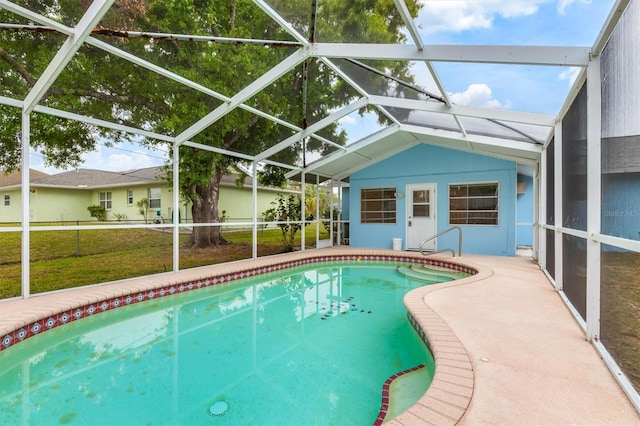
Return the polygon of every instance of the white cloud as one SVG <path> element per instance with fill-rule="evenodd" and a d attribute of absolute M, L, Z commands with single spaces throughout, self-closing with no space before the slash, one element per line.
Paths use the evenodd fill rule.
<path fill-rule="evenodd" d="M 126 143 L 122 143 L 112 147 L 98 146 L 96 151 L 89 152 L 83 155 L 84 162 L 81 167 L 101 170 L 114 171 L 121 171 L 163 165 L 163 153 L 146 149 L 137 145 Z"/>
<path fill-rule="evenodd" d="M 572 87 L 575 81 L 579 75 L 580 74 L 581 68 L 577 67 L 571 67 L 559 74 L 559 78 L 562 80 L 568 80 L 569 86 L 570 87 Z"/>
<path fill-rule="evenodd" d="M 454 32 L 458 33 L 466 30 L 487 29 L 492 27 L 494 19 L 498 16 L 507 19 L 533 15 L 538 13 L 540 5 L 557 2 L 557 9 L 559 14 L 563 14 L 570 5 L 577 2 L 588 4 L 593 0 L 531 0 L 525 1 L 503 0 L 479 0 L 475 1 L 463 0 L 450 0 L 444 1 L 420 0 L 422 7 L 418 21 L 422 28 L 423 33 L 428 34 L 439 32 Z"/>
<path fill-rule="evenodd" d="M 531 15 L 537 13 L 539 4 L 546 3 L 554 0 L 532 0 L 525 2 L 506 0 L 499 1 L 493 0 L 463 1 L 454 0 L 450 1 L 435 1 L 421 0 L 423 7 L 419 19 L 423 32 L 427 34 L 441 31 L 458 32 L 468 30 L 492 28 L 494 17 L 512 18 Z M 564 1 L 576 1 L 574 0 L 560 0 Z"/>
<path fill-rule="evenodd" d="M 94 169 L 109 171 L 122 171 L 141 168 L 159 166 L 165 164 L 163 159 L 166 154 L 160 151 L 150 150 L 135 144 L 127 143 L 122 143 L 109 148 L 102 145 L 97 145 L 95 150 L 82 154 L 82 163 L 78 165 L 78 168 Z M 65 171 L 65 170 L 52 167 L 44 165 L 44 160 L 41 154 L 36 153 L 32 153 L 31 160 L 31 167 L 37 170 L 50 174 L 56 174 Z M 72 170 L 68 167 L 66 170 Z"/>
<path fill-rule="evenodd" d="M 579 1 L 586 4 L 591 3 L 591 0 L 558 0 L 558 12 L 563 15 L 565 11 L 568 6 L 577 1 Z"/>
<path fill-rule="evenodd" d="M 339 123 L 343 125 L 356 125 L 357 123 L 357 121 L 355 117 L 349 115 L 344 117 L 339 120 Z"/>
<path fill-rule="evenodd" d="M 459 105 L 470 105 L 489 108 L 500 108 L 507 109 L 511 107 L 511 102 L 507 100 L 507 101 L 503 103 L 498 100 L 493 98 L 491 89 L 486 83 L 477 83 L 473 84 L 470 84 L 464 92 L 458 93 L 448 93 L 453 103 Z"/>

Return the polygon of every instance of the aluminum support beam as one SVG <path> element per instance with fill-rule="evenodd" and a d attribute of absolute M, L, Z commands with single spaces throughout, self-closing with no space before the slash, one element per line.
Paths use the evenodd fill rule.
<path fill-rule="evenodd" d="M 411 16 L 409 11 L 404 0 L 394 0 L 394 3 L 410 35 L 416 46 L 419 50 L 423 49 L 424 44 L 413 19 Z"/>
<path fill-rule="evenodd" d="M 402 125 L 401 129 L 416 134 L 428 136 L 433 136 L 437 138 L 457 140 L 464 141 L 468 141 L 474 144 L 503 148 L 506 152 L 510 151 L 515 152 L 522 152 L 522 155 L 512 155 L 504 154 L 508 157 L 525 161 L 529 164 L 534 164 L 538 159 L 542 151 L 542 145 L 525 142 L 501 139 L 478 135 L 469 135 L 465 138 L 461 138 L 458 133 L 445 130 L 435 129 L 412 125 Z M 493 152 L 487 152 L 487 155 L 493 155 Z"/>
<path fill-rule="evenodd" d="M 254 0 L 254 3 L 268 15 L 272 19 L 276 22 L 286 31 L 290 34 L 300 43 L 304 45 L 308 45 L 309 41 L 294 28 L 291 23 L 285 20 L 281 15 L 268 5 L 265 1 L 261 0 Z"/>
<path fill-rule="evenodd" d="M 529 46 L 469 45 L 425 45 L 423 50 L 418 50 L 416 46 L 391 44 L 359 44 L 317 43 L 311 51 L 311 56 L 336 58 L 387 60 L 430 61 L 484 63 L 511 64 L 542 65 L 551 66 L 573 66 L 586 67 L 589 61 L 590 47 Z"/>
<path fill-rule="evenodd" d="M 307 57 L 306 49 L 300 49 L 281 62 L 273 68 L 240 91 L 227 102 L 211 112 L 184 131 L 176 138 L 179 144 L 183 143 L 199 133 L 236 108 L 242 103 L 256 94 L 286 73 L 305 60 Z"/>
<path fill-rule="evenodd" d="M 90 124 L 100 127 L 102 127 L 134 134 L 169 142 L 174 142 L 175 138 L 169 136 L 132 127 L 118 124 L 107 121 L 65 111 L 53 108 L 38 105 L 34 108 L 33 112 L 41 113 L 66 119 L 73 120 Z M 6 105 L 19 108 L 23 108 L 24 102 L 20 100 L 0 96 L 0 104 Z"/>
<path fill-rule="evenodd" d="M 293 144 L 315 132 L 320 130 L 332 124 L 341 118 L 367 105 L 368 101 L 364 98 L 359 98 L 358 100 L 336 111 L 323 119 L 311 125 L 304 130 L 297 133 L 269 148 L 256 156 L 256 161 L 261 161 L 285 149 Z M 341 149 L 345 149 L 343 146 L 337 146 Z"/>
<path fill-rule="evenodd" d="M 587 92 L 588 96 L 587 107 L 587 230 L 589 237 L 587 241 L 586 304 L 586 334 L 589 341 L 599 340 L 600 331 L 600 294 L 601 246 L 599 241 L 593 239 L 592 237 L 601 233 L 601 91 L 600 56 L 593 58 L 587 69 Z"/>
<path fill-rule="evenodd" d="M 173 192 L 172 196 L 173 200 L 172 222 L 173 224 L 173 271 L 178 273 L 179 269 L 180 231 L 180 208 L 179 167 L 179 147 L 177 143 L 173 143 L 173 148 L 172 157 L 173 162 L 172 166 L 173 172 L 172 188 Z"/>
<path fill-rule="evenodd" d="M 72 35 L 68 37 L 26 97 L 24 108 L 26 112 L 31 112 L 35 106 L 42 98 L 69 62 L 96 25 L 113 4 L 115 0 L 95 0 L 89 7 L 84 15 L 80 20 Z"/>
<path fill-rule="evenodd" d="M 305 173 L 312 173 L 320 167 L 337 159 L 349 154 L 353 154 L 358 150 L 370 144 L 374 143 L 399 131 L 399 126 L 393 125 L 373 134 L 370 135 L 358 142 L 346 147 L 343 151 L 331 153 L 330 155 L 326 156 L 321 159 L 314 162 L 304 169 Z"/>
<path fill-rule="evenodd" d="M 326 64 L 329 68 L 353 88 L 364 97 L 369 98 L 370 94 L 365 90 L 349 76 L 346 74 L 330 60 L 326 58 L 319 58 L 322 62 Z M 400 124 L 398 120 L 394 117 L 384 108 L 379 105 L 376 105 L 377 109 L 383 114 L 391 121 L 397 124 Z"/>
<path fill-rule="evenodd" d="M 548 165 L 548 146 L 546 146 L 541 154 L 539 173 L 540 177 L 540 183 L 538 189 L 539 194 L 538 211 L 538 227 L 536 230 L 540 244 L 539 245 L 539 252 L 538 263 L 543 270 L 547 270 L 546 257 L 547 249 L 546 228 L 543 226 L 547 224 L 547 213 L 546 215 L 548 191 L 547 191 L 548 179 L 547 181 L 548 171 L 547 169 Z"/>
<path fill-rule="evenodd" d="M 305 195 L 306 187 L 306 176 L 303 170 L 301 174 L 301 197 L 300 201 L 301 207 L 301 218 L 300 218 L 302 222 L 301 227 L 301 251 L 305 251 L 306 247 L 306 240 L 305 236 L 306 232 L 306 193 Z"/>
<path fill-rule="evenodd" d="M 252 156 L 232 151 L 206 145 L 189 141 L 187 141 L 181 144 L 184 146 L 187 146 L 212 152 L 233 157 L 238 158 L 249 161 L 253 161 L 256 159 Z"/>
<path fill-rule="evenodd" d="M 562 231 L 563 221 L 563 190 L 562 179 L 563 175 L 562 152 L 562 147 L 563 143 L 562 136 L 562 122 L 558 122 L 555 127 L 554 146 L 554 216 L 555 220 L 554 257 L 555 261 L 554 284 L 557 291 L 563 290 L 563 235 Z"/>
<path fill-rule="evenodd" d="M 540 242 L 538 230 L 540 221 L 539 210 L 534 208 L 533 215 L 533 259 L 539 259 Z M 540 206 L 540 181 L 541 183 L 540 174 L 540 162 L 537 162 L 534 167 L 533 186 L 533 200 L 534 206 Z"/>
<path fill-rule="evenodd" d="M 592 50 L 592 57 L 598 57 L 601 53 L 627 7 L 631 0 L 617 0 L 605 22 L 605 23 L 595 41 Z"/>
<path fill-rule="evenodd" d="M 0 8 L 4 9 L 23 17 L 31 21 L 36 22 L 53 29 L 68 36 L 72 36 L 75 34 L 73 29 L 62 24 L 38 14 L 33 11 L 5 0 L 0 0 Z"/>
<path fill-rule="evenodd" d="M 30 210 L 30 161 L 29 157 L 30 147 L 30 112 L 22 111 L 21 145 L 22 155 L 21 174 L 21 225 L 22 229 L 21 242 L 21 293 L 23 298 L 30 298 L 30 218 L 29 214 Z"/>
<path fill-rule="evenodd" d="M 147 69 L 166 78 L 202 93 L 224 102 L 230 102 L 231 98 L 228 97 L 202 85 L 138 57 L 102 41 L 89 36 L 85 42 L 112 54 L 126 60 L 136 65 Z M 239 107 L 254 114 L 270 120 L 278 124 L 292 129 L 297 131 L 302 129 L 300 127 L 287 122 L 274 116 L 244 104 L 240 104 Z"/>
<path fill-rule="evenodd" d="M 252 258 L 255 259 L 258 257 L 257 246 L 257 240 L 258 236 L 257 231 L 258 211 L 257 192 L 258 183 L 257 178 L 257 162 L 253 161 L 252 164 L 252 214 L 253 221 L 252 232 Z"/>
<path fill-rule="evenodd" d="M 522 112 L 503 109 L 485 108 L 462 105 L 453 105 L 449 107 L 439 102 L 427 102 L 419 100 L 381 96 L 374 95 L 369 98 L 372 104 L 423 111 L 471 117 L 485 118 L 540 126 L 553 127 L 555 124 L 555 116 L 550 115 Z"/>

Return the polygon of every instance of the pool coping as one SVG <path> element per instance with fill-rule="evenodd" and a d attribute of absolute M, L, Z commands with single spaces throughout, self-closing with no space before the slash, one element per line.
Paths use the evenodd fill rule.
<path fill-rule="evenodd" d="M 0 351 L 42 332 L 81 318 L 130 304 L 243 278 L 303 265 L 329 261 L 367 261 L 414 260 L 438 265 L 447 264 L 476 271 L 475 275 L 459 280 L 420 287 L 410 291 L 403 297 L 409 320 L 434 356 L 436 368 L 432 382 L 427 391 L 412 407 L 394 419 L 385 420 L 386 412 L 381 411 L 374 424 L 400 425 L 407 422 L 431 423 L 441 425 L 456 425 L 464 415 L 471 401 L 474 385 L 474 369 L 470 357 L 461 342 L 445 321 L 426 304 L 425 298 L 428 293 L 444 288 L 467 284 L 492 276 L 492 271 L 488 268 L 478 266 L 464 260 L 432 256 L 426 257 L 414 252 L 352 248 L 348 247 L 327 248 L 239 261 L 176 272 L 143 277 L 32 296 L 26 299 L 0 300 Z"/>
<path fill-rule="evenodd" d="M 426 300 L 427 295 L 433 292 L 452 287 L 466 285 L 492 277 L 493 272 L 490 268 L 477 265 L 458 258 L 456 263 L 462 263 L 475 269 L 478 273 L 463 279 L 420 287 L 410 291 L 403 297 L 410 321 L 434 357 L 435 365 L 435 373 L 431 383 L 425 394 L 410 408 L 395 418 L 384 423 L 387 425 L 398 426 L 406 424 L 431 424 L 440 426 L 455 425 L 459 423 L 469 407 L 473 396 L 475 381 L 474 364 L 462 342 L 445 321 L 428 304 Z"/>

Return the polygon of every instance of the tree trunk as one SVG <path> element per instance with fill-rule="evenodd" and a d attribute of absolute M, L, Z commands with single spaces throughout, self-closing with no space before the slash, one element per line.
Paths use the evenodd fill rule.
<path fill-rule="evenodd" d="M 196 196 L 192 200 L 192 215 L 194 224 L 201 223 L 206 223 L 219 222 L 219 214 L 218 205 L 220 189 L 220 183 L 223 175 L 223 171 L 216 167 L 207 185 L 197 186 L 195 189 Z M 190 239 L 186 245 L 190 248 L 201 248 L 229 244 L 229 242 L 223 238 L 220 226 L 194 226 Z"/>

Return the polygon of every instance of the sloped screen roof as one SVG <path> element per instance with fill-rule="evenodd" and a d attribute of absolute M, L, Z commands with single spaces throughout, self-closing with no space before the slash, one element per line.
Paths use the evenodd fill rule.
<path fill-rule="evenodd" d="M 20 110 L 33 114 L 32 142 L 51 134 L 42 130 L 75 123 L 79 132 L 104 138 L 136 137 L 157 144 L 213 151 L 246 161 L 286 168 L 293 175 L 307 172 L 343 180 L 350 172 L 416 143 L 429 143 L 532 163 L 538 158 L 543 144 L 550 138 L 558 111 L 576 83 L 564 80 L 562 90 L 556 90 L 563 72 L 576 78 L 588 63 L 593 44 L 612 6 L 580 5 L 556 1 L 455 2 L 400 0 L 377 2 L 346 2 L 315 0 L 265 0 L 224 2 L 116 1 L 47 2 L 34 0 L 0 1 L 0 64 L 2 71 L 0 106 L 5 123 L 19 123 Z M 504 20 L 519 19 L 508 39 L 500 38 L 497 20 Z M 496 100 L 482 76 L 495 76 L 503 97 Z"/>

